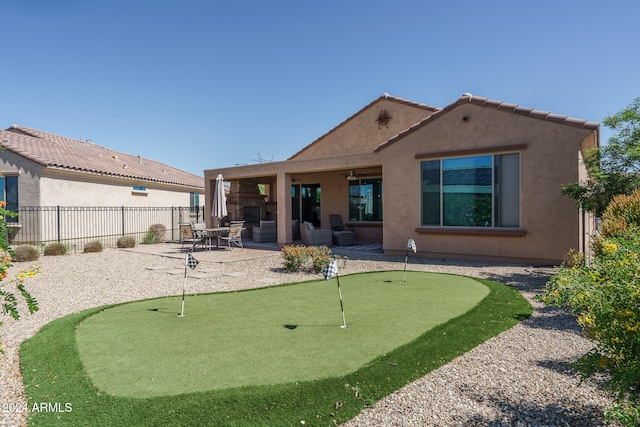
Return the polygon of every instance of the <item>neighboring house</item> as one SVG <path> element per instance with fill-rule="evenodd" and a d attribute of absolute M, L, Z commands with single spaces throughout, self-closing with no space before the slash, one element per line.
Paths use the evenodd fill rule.
<path fill-rule="evenodd" d="M 13 125 L 0 133 L 0 184 L 2 188 L 0 195 L 10 210 L 26 207 L 42 208 L 51 206 L 98 207 L 135 207 L 146 208 L 180 206 L 185 207 L 196 207 L 204 204 L 204 181 L 201 177 L 140 156 L 122 153 L 88 142 L 64 137 L 20 126 Z"/>
<path fill-rule="evenodd" d="M 329 228 L 329 214 L 340 214 L 346 224 L 355 230 L 358 240 L 382 242 L 385 254 L 405 254 L 408 238 L 415 239 L 417 256 L 428 257 L 481 259 L 541 264 L 558 264 L 570 249 L 587 251 L 594 226 L 592 215 L 580 211 L 571 199 L 561 195 L 561 185 L 586 179 L 586 172 L 582 159 L 586 149 L 599 146 L 599 124 L 466 94 L 443 109 L 383 95 L 285 161 L 204 171 L 208 211 L 216 177 L 219 172 L 231 183 L 228 205 L 230 219 L 243 219 L 251 224 L 261 219 L 277 219 L 279 245 L 293 243 L 292 219 L 312 222 L 316 227 Z M 258 183 L 264 190 L 264 196 L 257 191 Z"/>

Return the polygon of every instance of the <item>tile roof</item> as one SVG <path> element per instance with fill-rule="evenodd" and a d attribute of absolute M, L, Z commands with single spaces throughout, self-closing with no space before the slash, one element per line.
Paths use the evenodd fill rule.
<path fill-rule="evenodd" d="M 4 130 L 0 130 L 0 146 L 6 150 L 10 151 L 46 167 L 109 176 L 188 187 L 194 187 L 204 189 L 204 178 L 158 162 L 138 156 L 122 153 L 91 143 L 64 137 L 20 126 L 14 125 Z"/>
<path fill-rule="evenodd" d="M 377 152 L 387 147 L 408 134 L 436 120 L 460 105 L 469 103 L 502 111 L 509 112 L 547 121 L 575 127 L 598 131 L 600 127 L 599 122 L 590 122 L 585 120 L 573 118 L 563 115 L 553 114 L 549 112 L 534 109 L 477 96 L 470 94 L 465 94 L 456 101 L 441 109 L 439 109 L 433 114 L 402 132 L 379 145 L 375 150 Z"/>

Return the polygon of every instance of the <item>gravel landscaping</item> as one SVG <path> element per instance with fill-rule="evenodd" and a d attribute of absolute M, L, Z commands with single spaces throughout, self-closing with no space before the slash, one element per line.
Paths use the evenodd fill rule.
<path fill-rule="evenodd" d="M 569 364 L 594 346 L 582 335 L 574 320 L 563 311 L 546 307 L 535 300 L 554 269 L 528 266 L 456 261 L 410 259 L 410 270 L 450 273 L 490 279 L 516 287 L 534 306 L 533 316 L 435 371 L 395 392 L 343 425 L 352 426 L 594 426 L 605 424 L 601 412 L 613 402 L 602 390 L 602 385 L 597 378 L 579 385 L 579 376 L 570 369 Z M 35 264 L 40 266 L 40 275 L 27 281 L 27 288 L 40 303 L 40 311 L 30 316 L 21 304 L 23 316 L 18 323 L 5 316 L 0 335 L 5 351 L 0 357 L 0 401 L 3 405 L 0 422 L 4 426 L 20 426 L 26 422 L 26 412 L 8 410 L 25 404 L 24 388 L 19 366 L 19 345 L 51 320 L 95 306 L 154 297 L 181 294 L 184 278 L 184 260 L 135 251 L 109 248 L 100 253 L 42 257 Z M 318 274 L 284 272 L 279 252 L 266 252 L 267 256 L 249 260 L 222 263 L 202 260 L 187 281 L 187 294 L 244 289 L 322 277 Z M 402 270 L 405 257 L 387 257 L 377 254 L 353 253 L 339 274 L 378 270 Z M 20 269 L 29 267 L 29 263 L 17 263 L 10 272 L 9 278 Z"/>

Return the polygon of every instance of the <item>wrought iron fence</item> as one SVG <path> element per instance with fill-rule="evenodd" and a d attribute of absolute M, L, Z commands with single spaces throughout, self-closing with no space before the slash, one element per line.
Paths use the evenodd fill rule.
<path fill-rule="evenodd" d="M 19 217 L 8 225 L 10 243 L 17 244 L 45 245 L 52 242 L 59 242 L 80 248 L 87 242 L 97 240 L 106 246 L 115 246 L 118 239 L 122 236 L 133 236 L 137 242 L 141 243 L 152 224 L 163 224 L 166 228 L 165 240 L 174 241 L 180 240 L 179 223 L 204 220 L 204 207 L 76 207 L 54 206 L 34 207 L 22 206 L 17 208 Z"/>

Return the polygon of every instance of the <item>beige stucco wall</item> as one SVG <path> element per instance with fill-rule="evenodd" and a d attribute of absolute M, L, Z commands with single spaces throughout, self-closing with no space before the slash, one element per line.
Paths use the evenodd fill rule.
<path fill-rule="evenodd" d="M 423 255 L 454 257 L 506 259 L 525 262 L 554 263 L 561 261 L 570 248 L 580 248 L 580 234 L 578 210 L 572 200 L 560 194 L 561 185 L 578 180 L 578 156 L 582 140 L 590 136 L 592 131 L 525 117 L 520 115 L 477 106 L 472 104 L 463 104 L 382 151 L 385 220 L 383 237 L 385 250 L 392 251 L 405 247 L 407 238 L 412 237 Z M 433 234 L 421 226 L 420 160 L 415 158 L 416 153 L 433 153 L 512 145 L 526 144 L 526 148 L 519 149 L 521 166 L 520 229 L 525 232 L 525 236 L 505 236 L 488 232 L 480 236 L 460 234 L 442 234 L 443 227 Z"/>
<path fill-rule="evenodd" d="M 366 152 L 374 149 L 380 144 L 392 137 L 407 129 L 414 124 L 431 115 L 435 111 L 412 105 L 408 105 L 387 99 L 381 98 L 368 109 L 364 110 L 359 114 L 355 115 L 307 147 L 295 156 L 295 160 L 312 159 L 334 156 L 338 154 Z M 386 109 L 392 117 L 387 125 L 377 125 L 378 114 Z"/>
<path fill-rule="evenodd" d="M 593 217 L 583 216 L 570 198 L 560 194 L 562 185 L 585 178 L 586 173 L 580 159 L 581 148 L 598 145 L 597 131 L 538 118 L 470 103 L 455 105 L 406 134 L 375 152 L 373 148 L 409 127 L 416 116 L 415 107 L 380 102 L 354 116 L 288 161 L 205 171 L 206 193 L 211 194 L 217 172 L 229 180 L 260 176 L 277 187 L 277 216 L 279 224 L 288 223 L 291 217 L 290 184 L 319 183 L 322 189 L 322 227 L 329 227 L 328 214 L 341 214 L 343 221 L 348 222 L 348 185 L 344 174 L 349 170 L 374 171 L 372 176 L 383 176 L 383 224 L 354 224 L 359 240 L 382 240 L 386 254 L 405 254 L 407 238 L 415 239 L 420 256 L 498 260 L 542 264 L 558 264 L 570 249 L 588 250 L 588 237 L 583 239 L 583 232 L 593 230 Z M 457 150 L 484 150 L 488 147 L 508 147 L 496 149 L 487 154 L 520 152 L 520 228 L 505 231 L 501 228 L 473 228 L 421 227 L 421 175 L 419 154 L 437 154 L 440 158 L 461 155 Z M 385 126 L 379 128 L 375 120 L 381 109 L 388 109 L 393 116 L 388 134 Z M 278 244 L 292 243 L 288 227 L 279 228 Z M 394 119 L 399 127 L 392 128 Z"/>
<path fill-rule="evenodd" d="M 112 206 L 145 207 L 189 206 L 190 200 L 190 192 L 186 189 L 182 192 L 174 191 L 143 183 L 123 182 L 114 181 L 101 182 L 57 177 L 53 178 L 46 176 L 40 179 L 41 196 L 40 201 L 41 206 Z M 133 191 L 133 185 L 141 185 L 146 187 L 146 192 Z M 200 206 L 205 204 L 204 196 L 200 195 Z"/>
<path fill-rule="evenodd" d="M 44 167 L 15 154 L 9 151 L 0 151 L 0 172 L 4 175 L 18 175 L 18 202 L 20 206 L 37 206 L 40 199 L 40 187 L 39 185 L 40 175 Z"/>

